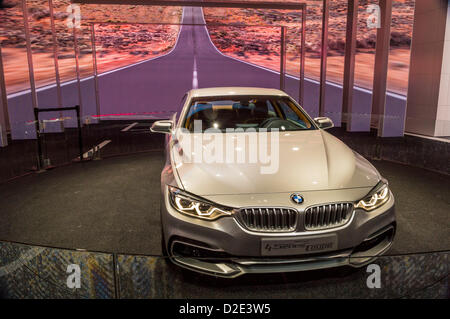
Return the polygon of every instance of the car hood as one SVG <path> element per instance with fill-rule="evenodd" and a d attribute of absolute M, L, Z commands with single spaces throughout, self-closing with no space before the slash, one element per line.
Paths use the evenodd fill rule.
<path fill-rule="evenodd" d="M 247 153 L 255 148 L 254 137 L 261 138 L 261 134 L 268 134 L 268 146 L 270 161 L 266 158 L 264 164 L 259 156 L 256 163 L 249 162 L 248 157 L 245 163 L 230 163 L 230 161 L 209 163 L 204 160 L 195 162 L 192 158 L 186 157 L 187 150 L 192 153 L 193 148 L 187 145 L 187 141 L 202 137 L 201 133 L 178 133 L 171 141 L 171 161 L 182 187 L 189 192 L 199 195 L 238 194 L 293 192 L 328 190 L 375 186 L 380 179 L 378 172 L 368 161 L 348 147 L 338 139 L 323 130 L 310 130 L 306 131 L 278 132 L 278 147 L 272 147 L 271 138 L 276 138 L 275 133 L 218 133 L 228 139 L 245 136 L 245 143 L 239 144 L 241 152 Z"/>

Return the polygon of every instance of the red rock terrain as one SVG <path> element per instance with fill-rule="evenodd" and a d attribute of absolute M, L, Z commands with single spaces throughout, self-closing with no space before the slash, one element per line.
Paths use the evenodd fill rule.
<path fill-rule="evenodd" d="M 99 73 L 163 54 L 173 47 L 179 30 L 179 26 L 130 24 L 140 22 L 159 22 L 178 23 L 181 18 L 181 7 L 81 5 L 82 25 L 78 31 L 78 43 L 80 51 L 80 68 L 82 76 L 92 75 L 92 53 L 89 23 L 95 21 L 106 22 L 96 25 L 96 45 Z M 221 51 L 229 55 L 274 69 L 279 69 L 280 32 L 278 25 L 288 26 L 287 45 L 287 72 L 293 74 L 299 74 L 300 46 L 299 28 L 301 20 L 299 12 L 267 9 L 263 10 L 247 9 L 205 8 L 204 12 L 212 40 Z M 5 8 L 0 10 L 0 36 L 8 93 L 29 88 L 21 0 L 4 0 Z M 414 0 L 394 0 L 388 82 L 389 89 L 402 94 L 406 94 L 409 60 L 409 47 L 411 40 Z M 52 41 L 47 0 L 27 0 L 32 37 L 33 59 L 35 66 L 35 76 L 38 86 L 54 82 L 54 71 L 52 51 Z M 346 20 L 346 0 L 331 0 L 329 27 L 327 79 L 337 82 L 342 81 L 344 59 Z M 370 88 L 372 84 L 376 30 L 367 28 L 367 6 L 377 1 L 360 1 L 355 78 L 356 84 Z M 66 27 L 68 15 L 66 8 L 70 4 L 70 0 L 54 0 L 60 71 L 62 80 L 75 79 L 73 40 L 72 30 Z M 307 0 L 306 51 L 306 65 L 305 72 L 308 77 L 319 78 L 322 0 Z M 216 23 L 227 24 L 227 27 L 213 27 Z M 115 25 L 116 21 L 130 23 L 125 25 Z M 257 27 L 248 25 L 264 25 L 266 27 Z M 235 25 L 247 25 L 244 29 Z"/>
<path fill-rule="evenodd" d="M 300 34 L 301 16 L 300 12 L 270 9 L 226 9 L 204 8 L 206 22 L 211 25 L 209 29 L 212 40 L 220 50 L 226 54 L 254 63 L 279 70 L 280 34 L 279 28 L 271 27 L 239 27 L 235 25 L 254 25 L 277 26 L 282 25 L 288 27 L 287 42 L 287 61 L 286 65 L 288 73 L 299 75 Z M 388 79 L 388 89 L 406 95 L 409 64 L 409 51 L 411 40 L 414 9 L 414 0 L 395 0 L 393 6 L 391 33 L 391 46 Z M 327 79 L 336 82 L 342 82 L 344 58 L 347 6 L 347 0 L 330 0 Z M 355 79 L 357 85 L 370 88 L 372 84 L 375 46 L 376 42 L 376 29 L 368 27 L 367 22 L 369 15 L 366 11 L 369 4 L 377 3 L 377 1 L 360 1 L 358 16 L 357 54 L 356 58 Z M 322 12 L 322 0 L 297 1 L 306 2 L 307 6 L 306 36 L 305 40 L 306 58 L 305 74 L 314 79 L 319 77 Z M 213 27 L 212 25 L 225 23 L 230 26 L 222 27 Z"/>
<path fill-rule="evenodd" d="M 161 22 L 168 23 L 179 23 L 181 18 L 181 7 L 135 6 L 81 5 L 81 28 L 76 30 L 80 55 L 80 68 L 81 76 L 91 75 L 93 71 L 91 36 L 89 23 L 96 21 L 107 22 L 96 26 L 96 45 L 99 73 L 163 54 L 170 50 L 175 43 L 179 28 L 177 25 L 168 25 L 134 24 L 120 25 L 112 24 L 121 22 L 132 23 L 142 22 L 147 23 Z M 28 67 L 25 46 L 25 36 L 23 24 L 22 6 L 20 0 L 4 0 L 4 8 L 0 10 L 0 35 L 7 88 L 8 93 L 29 88 Z M 54 76 L 53 43 L 52 38 L 48 4 L 47 0 L 27 0 L 36 83 L 38 87 L 54 82 Z M 73 33 L 67 26 L 67 20 L 69 15 L 66 11 L 70 0 L 53 0 L 59 55 L 59 65 L 62 82 L 76 77 Z"/>

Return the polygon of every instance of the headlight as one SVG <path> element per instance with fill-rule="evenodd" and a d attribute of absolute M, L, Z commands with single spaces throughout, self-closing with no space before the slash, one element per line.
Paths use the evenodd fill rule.
<path fill-rule="evenodd" d="M 363 199 L 360 200 L 355 207 L 357 208 L 361 208 L 367 211 L 370 211 L 375 209 L 381 206 L 389 200 L 390 196 L 390 192 L 387 183 L 383 182 L 380 182 L 369 194 L 368 196 Z"/>
<path fill-rule="evenodd" d="M 207 220 L 213 220 L 223 216 L 228 216 L 233 213 L 233 209 L 228 207 L 221 206 L 207 200 L 188 193 L 181 190 L 175 187 L 169 186 L 169 194 L 171 203 L 174 208 L 180 212 L 184 214 Z"/>

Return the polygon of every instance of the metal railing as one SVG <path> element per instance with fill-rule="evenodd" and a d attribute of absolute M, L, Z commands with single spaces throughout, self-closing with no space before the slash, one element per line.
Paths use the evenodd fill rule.
<path fill-rule="evenodd" d="M 59 111 L 59 112 L 72 110 L 76 111 L 77 124 L 78 136 L 79 158 L 81 162 L 83 158 L 83 142 L 82 137 L 81 126 L 80 105 L 75 106 L 71 107 L 45 108 L 34 108 L 35 124 L 36 134 L 37 138 L 38 154 L 38 170 L 44 169 L 48 166 L 43 156 L 42 145 L 42 127 L 39 120 L 39 113 L 48 112 L 52 112 Z"/>

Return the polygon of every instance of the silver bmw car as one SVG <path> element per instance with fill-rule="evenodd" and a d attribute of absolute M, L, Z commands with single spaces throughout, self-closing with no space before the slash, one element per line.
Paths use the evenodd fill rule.
<path fill-rule="evenodd" d="M 247 273 L 266 273 L 300 271 L 335 267 L 348 265 L 358 267 L 368 264 L 391 247 L 396 229 L 394 197 L 386 181 L 368 161 L 325 130 L 334 126 L 332 120 L 324 117 L 312 119 L 296 101 L 280 90 L 259 88 L 224 87 L 191 90 L 185 95 L 181 113 L 170 120 L 156 121 L 150 131 L 166 134 L 166 163 L 161 175 L 161 202 L 162 250 L 173 263 L 191 270 L 220 277 L 232 278 Z"/>

